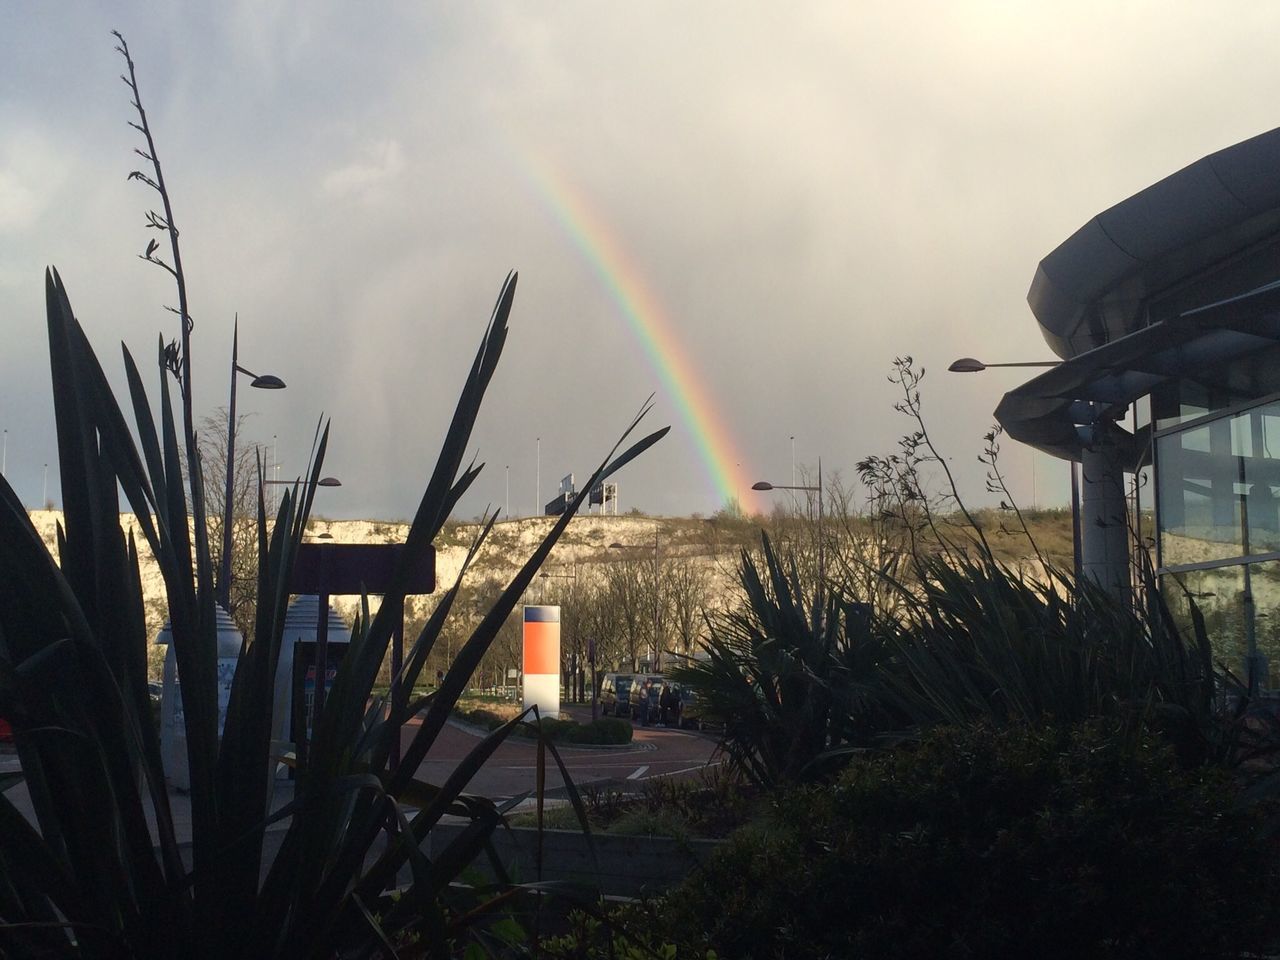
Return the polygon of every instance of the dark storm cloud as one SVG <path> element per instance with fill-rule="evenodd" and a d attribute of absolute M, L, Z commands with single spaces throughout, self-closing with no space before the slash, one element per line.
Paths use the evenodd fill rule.
<path fill-rule="evenodd" d="M 544 501 L 563 472 L 584 476 L 645 396 L 658 389 L 655 423 L 677 423 L 672 436 L 620 478 L 624 505 L 673 514 L 717 509 L 697 450 L 607 290 L 529 184 L 523 167 L 534 152 L 582 190 L 664 306 L 754 475 L 786 479 L 793 434 L 799 460 L 849 474 L 857 458 L 887 448 L 907 425 L 894 421 L 886 373 L 895 354 L 912 354 L 930 369 L 925 396 L 932 428 L 980 499 L 979 440 L 1010 377 L 948 378 L 942 369 L 957 355 L 1026 360 L 1047 355 L 1023 299 L 1037 260 L 1096 212 L 1206 153 L 1276 125 L 1265 96 L 1280 71 L 1265 45 L 1279 15 L 1264 3 L 1233 7 L 1232 17 L 1196 4 L 951 4 L 901 10 L 858 4 L 400 4 L 370 10 L 337 3 L 123 4 L 109 17 L 97 7 L 13 3 L 0 12 L 0 48 L 9 81 L 0 90 L 0 426 L 9 431 L 8 475 L 20 495 L 34 505 L 54 450 L 41 304 L 43 265 L 56 263 L 108 369 L 117 372 L 119 339 L 148 361 L 172 295 L 162 275 L 133 258 L 146 242 L 140 216 L 151 198 L 125 179 L 134 142 L 108 30 L 119 27 L 131 42 L 178 206 L 197 322 L 197 403 L 210 412 L 225 402 L 232 315 L 240 313 L 242 357 L 290 382 L 286 392 L 241 398 L 258 442 L 277 436 L 285 476 L 300 470 L 318 416 L 335 418 L 330 469 L 345 481 L 318 505 L 326 515 L 409 516 L 423 485 L 460 382 L 506 269 L 521 269 L 511 342 L 474 442 L 489 468 L 463 512 L 503 503 L 509 463 L 513 512 L 533 509 L 535 437 L 541 437 Z M 1015 483 L 1030 497 L 1027 453 L 1008 452 Z M 1045 462 L 1040 498 L 1066 485 Z"/>

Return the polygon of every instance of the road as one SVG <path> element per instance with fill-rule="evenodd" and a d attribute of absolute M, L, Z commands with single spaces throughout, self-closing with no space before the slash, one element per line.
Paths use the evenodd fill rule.
<path fill-rule="evenodd" d="M 656 777 L 693 777 L 712 760 L 717 740 L 712 735 L 657 727 L 636 727 L 633 744 L 625 747 L 557 747 L 575 785 L 631 790 Z M 500 801 L 533 790 L 536 784 L 536 745 L 528 741 L 509 741 L 499 747 L 464 791 Z M 481 741 L 480 733 L 448 724 L 437 739 L 417 773 L 418 778 L 438 786 Z M 176 831 L 183 841 L 190 836 L 190 796 L 172 789 L 168 792 Z M 34 823 L 34 814 L 25 783 L 19 783 L 7 789 L 4 796 Z M 563 779 L 549 754 L 547 758 L 546 796 L 553 798 L 564 797 Z M 0 752 L 0 774 L 21 769 L 9 743 Z M 277 807 L 293 797 L 290 782 L 277 780 L 275 803 Z M 573 706 L 566 711 L 579 720 L 590 720 L 589 708 Z M 414 721 L 403 731 L 406 746 L 420 721 Z"/>
<path fill-rule="evenodd" d="M 714 760 L 716 738 L 706 734 L 656 726 L 635 728 L 633 743 L 625 747 L 556 746 L 575 786 L 591 785 L 597 788 L 635 789 L 648 779 L 659 777 L 692 777 Z M 536 788 L 537 746 L 530 741 L 510 740 L 500 746 L 468 785 L 466 792 L 496 799 L 509 798 Z M 444 728 L 417 772 L 417 778 L 440 785 L 481 741 L 480 733 L 451 724 Z M 563 796 L 563 780 L 553 758 L 548 753 L 546 780 L 548 797 Z M 416 720 L 405 729 L 405 744 L 417 730 Z"/>

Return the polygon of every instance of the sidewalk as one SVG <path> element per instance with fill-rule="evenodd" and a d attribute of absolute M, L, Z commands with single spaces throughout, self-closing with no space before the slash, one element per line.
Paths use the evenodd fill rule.
<path fill-rule="evenodd" d="M 190 845 L 192 828 L 192 815 L 190 794 L 168 786 L 167 797 L 176 840 L 181 844 Z M 13 785 L 4 791 L 4 796 L 34 826 L 38 826 L 33 803 L 25 781 Z M 271 805 L 273 812 L 281 809 L 293 799 L 293 782 L 289 780 L 276 780 Z M 0 775 L 21 772 L 21 766 L 11 744 L 0 744 Z M 148 824 L 154 842 L 158 842 L 154 811 L 148 801 L 145 805 Z M 287 827 L 287 820 L 268 826 L 268 832 L 283 832 Z"/>

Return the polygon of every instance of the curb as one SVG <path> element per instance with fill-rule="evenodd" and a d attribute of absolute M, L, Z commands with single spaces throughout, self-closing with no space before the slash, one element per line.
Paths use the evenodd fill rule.
<path fill-rule="evenodd" d="M 568 744 L 557 741 L 551 741 L 558 752 L 593 752 L 603 750 L 626 750 L 638 752 L 656 751 L 657 747 L 652 743 L 632 742 L 624 744 Z M 445 723 L 466 733 L 483 738 L 493 731 L 450 716 Z M 536 744 L 534 740 L 523 737 L 510 739 L 508 742 Z"/>

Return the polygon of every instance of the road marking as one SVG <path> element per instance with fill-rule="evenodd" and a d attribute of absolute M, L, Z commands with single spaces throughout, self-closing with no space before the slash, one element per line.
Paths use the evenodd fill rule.
<path fill-rule="evenodd" d="M 640 779 L 649 768 L 648 766 L 640 766 L 626 778 L 632 780 Z"/>
<path fill-rule="evenodd" d="M 580 773 L 610 769 L 615 767 L 630 768 L 631 763 L 589 763 L 583 762 L 577 765 L 570 763 L 563 764 L 573 772 Z M 537 771 L 535 765 L 527 764 L 504 764 L 499 768 L 505 771 Z M 680 763 L 680 760 L 660 760 L 660 763 Z M 549 772 L 557 769 L 556 765 L 548 763 L 547 768 Z M 642 769 L 649 769 L 647 766 Z"/>
<path fill-rule="evenodd" d="M 725 761 L 721 760 L 719 761 L 711 761 L 700 765 L 687 767 L 677 770 L 667 772 L 655 776 L 673 776 L 685 773 L 706 769 L 720 765 Z"/>

